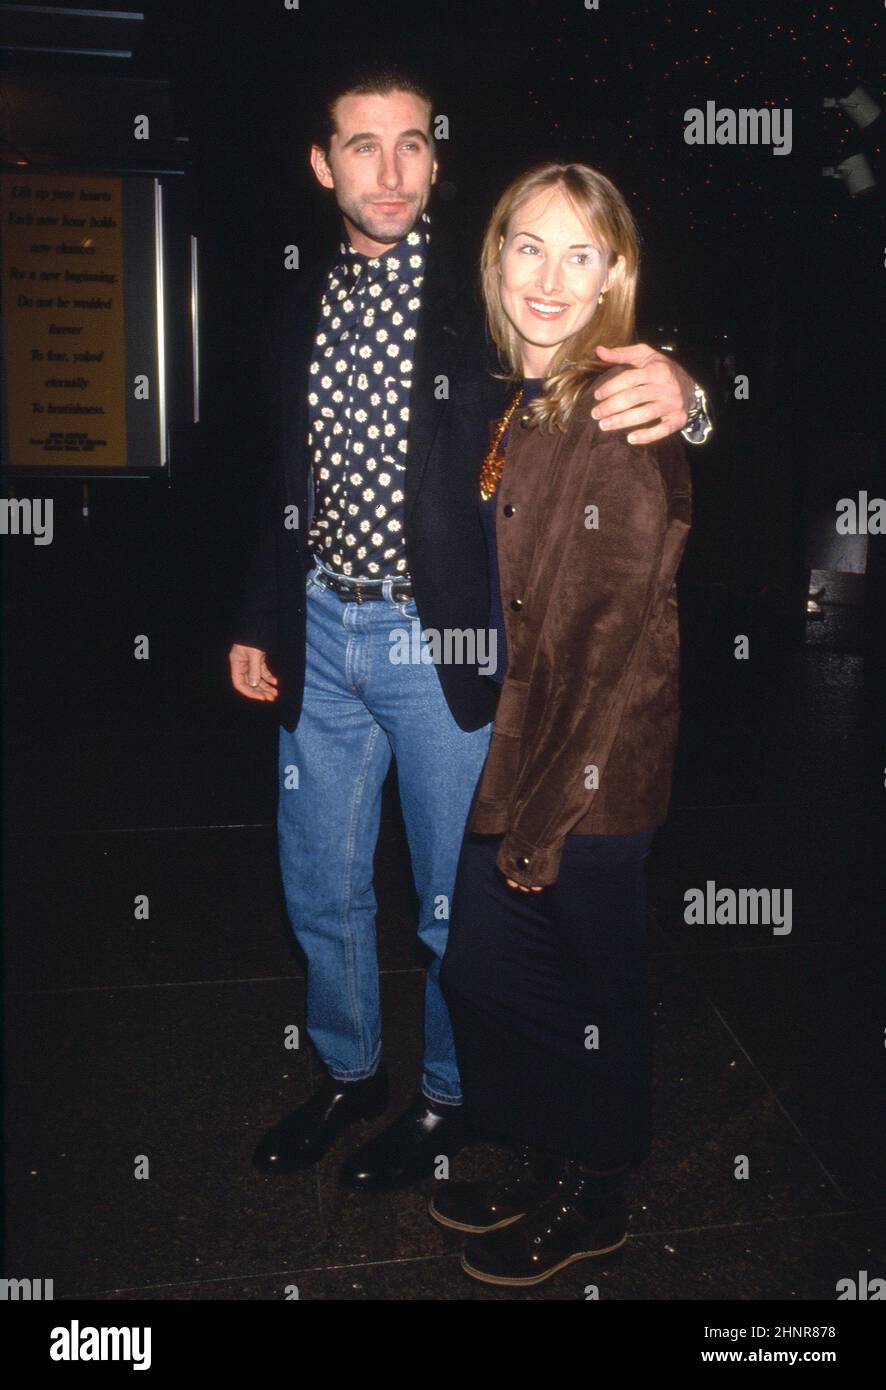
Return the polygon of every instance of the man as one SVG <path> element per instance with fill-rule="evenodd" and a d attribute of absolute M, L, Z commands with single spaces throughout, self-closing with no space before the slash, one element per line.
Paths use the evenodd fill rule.
<path fill-rule="evenodd" d="M 308 962 L 307 1031 L 328 1072 L 317 1093 L 263 1137 L 253 1160 L 263 1172 L 289 1172 L 318 1161 L 351 1122 L 383 1113 L 388 1092 L 381 1054 L 373 865 L 383 782 L 393 753 L 420 907 L 418 934 L 432 954 L 425 994 L 425 1045 L 421 1091 L 407 1111 L 345 1162 L 339 1181 L 358 1191 L 403 1186 L 431 1172 L 438 1154 L 452 1154 L 462 1143 L 461 1092 L 449 1019 L 438 984 L 458 855 L 469 806 L 487 752 L 495 697 L 481 660 L 430 661 L 423 636 L 419 661 L 392 660 L 396 632 L 487 633 L 489 605 L 485 547 L 477 510 L 477 474 L 489 444 L 489 427 L 514 389 L 491 376 L 482 312 L 447 240 L 426 211 L 437 172 L 430 96 L 410 75 L 383 69 L 339 86 L 326 106 L 327 125 L 309 156 L 318 183 L 333 192 L 343 219 L 342 242 L 333 261 L 299 278 L 268 318 L 263 349 L 264 395 L 273 456 L 256 547 L 229 657 L 233 686 L 248 699 L 277 702 L 280 722 L 278 836 L 288 914 Z M 697 396 L 693 381 L 673 361 L 643 344 L 609 351 L 607 359 L 633 368 L 601 388 L 601 425 L 635 429 L 639 444 L 684 428 Z"/>

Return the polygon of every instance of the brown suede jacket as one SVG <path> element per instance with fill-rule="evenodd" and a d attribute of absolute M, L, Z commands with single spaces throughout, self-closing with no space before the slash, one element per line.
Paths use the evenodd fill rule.
<path fill-rule="evenodd" d="M 591 386 L 578 402 L 565 433 L 527 427 L 525 414 L 512 419 L 504 469 L 496 494 L 496 538 L 508 660 L 489 751 L 468 825 L 473 832 L 504 836 L 495 862 L 505 875 L 526 887 L 555 883 L 565 837 L 570 834 L 622 835 L 656 827 L 667 817 L 678 722 L 679 635 L 675 579 L 691 523 L 691 480 L 683 444 L 678 434 L 646 447 L 627 444 L 624 432 L 603 432 L 589 414 L 595 403 Z M 593 386 L 618 373 L 616 367 L 595 378 Z"/>

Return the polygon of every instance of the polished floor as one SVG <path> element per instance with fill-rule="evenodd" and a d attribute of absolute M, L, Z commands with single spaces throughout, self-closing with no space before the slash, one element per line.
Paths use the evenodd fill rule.
<path fill-rule="evenodd" d="M 534 1290 L 520 1293 L 475 1285 L 460 1272 L 458 1239 L 425 1215 L 431 1179 L 420 1189 L 368 1197 L 339 1191 L 335 1181 L 345 1141 L 315 1170 L 275 1180 L 252 1171 L 249 1154 L 261 1131 L 310 1093 L 318 1074 L 309 1046 L 287 1051 L 283 1030 L 303 1021 L 304 973 L 281 907 L 273 828 L 274 726 L 268 712 L 242 707 L 223 688 L 224 648 L 208 649 L 185 682 L 112 666 L 108 634 L 91 675 L 63 718 L 28 717 L 62 687 L 11 693 L 7 732 L 7 1273 L 54 1279 L 56 1299 L 273 1300 L 296 1284 L 301 1299 L 578 1299 L 590 1283 L 615 1300 L 833 1300 L 838 1279 L 886 1274 L 886 1058 L 882 692 L 865 685 L 861 655 L 819 642 L 787 652 L 775 642 L 744 666 L 718 653 L 716 641 L 689 642 L 681 751 L 673 814 L 656 847 L 651 874 L 652 969 L 656 1015 L 656 1140 L 652 1159 L 632 1180 L 630 1241 L 606 1266 L 576 1265 Z M 413 938 L 414 896 L 398 807 L 389 784 L 377 864 L 386 1055 L 398 1107 L 409 1102 L 418 1078 L 423 961 Z M 791 934 L 760 926 L 686 926 L 682 894 L 711 880 L 719 886 L 793 889 Z M 491 1173 L 501 1156 L 478 1145 L 459 1155 L 453 1176 Z M 64 638 L 75 662 L 83 633 L 72 628 Z M 379 1124 L 351 1132 L 358 1142 Z M 734 1176 L 743 1155 L 749 1177 Z"/>

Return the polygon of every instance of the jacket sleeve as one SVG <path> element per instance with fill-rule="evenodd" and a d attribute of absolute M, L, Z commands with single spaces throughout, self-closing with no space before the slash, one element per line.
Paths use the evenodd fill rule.
<path fill-rule="evenodd" d="M 270 423 L 273 417 L 277 372 L 277 362 L 270 319 L 266 319 L 261 336 L 258 418 L 254 422 L 254 436 L 265 460 L 252 510 L 252 523 L 246 544 L 246 561 L 242 570 L 240 593 L 232 619 L 231 641 L 273 652 L 277 644 L 278 570 L 277 548 L 280 528 L 283 524 L 283 491 Z"/>
<path fill-rule="evenodd" d="M 602 787 L 608 759 L 633 680 L 634 656 L 654 602 L 668 521 L 669 499 L 658 464 L 658 448 L 673 447 L 667 441 L 641 449 L 628 445 L 622 436 L 604 436 L 594 427 L 586 444 L 582 440 L 570 465 L 573 505 L 557 508 L 563 524 L 545 539 L 543 566 L 557 566 L 550 586 L 545 586 L 547 611 L 536 615 L 540 633 L 529 681 L 524 748 L 511 802 L 510 826 L 498 850 L 497 865 L 506 876 L 525 886 L 548 886 L 557 880 L 564 839 L 589 810 L 594 796 L 592 766 Z M 587 527 L 589 506 L 598 507 L 598 528 Z"/>

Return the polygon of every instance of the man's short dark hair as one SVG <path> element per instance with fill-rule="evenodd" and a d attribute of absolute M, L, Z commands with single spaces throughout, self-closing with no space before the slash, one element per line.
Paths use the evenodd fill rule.
<path fill-rule="evenodd" d="M 336 127 L 334 109 L 337 102 L 343 97 L 351 95 L 387 95 L 394 91 L 405 91 L 427 102 L 433 115 L 433 100 L 423 80 L 413 71 L 389 63 L 369 63 L 360 67 L 338 72 L 327 81 L 322 97 L 314 142 L 328 153 Z M 433 146 L 433 131 L 429 130 L 429 137 Z"/>

